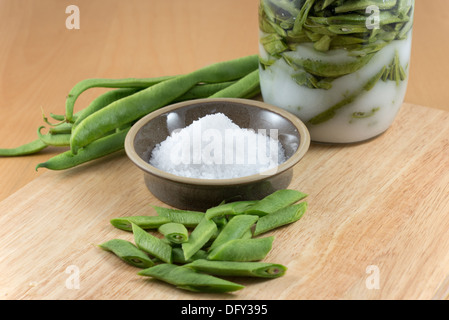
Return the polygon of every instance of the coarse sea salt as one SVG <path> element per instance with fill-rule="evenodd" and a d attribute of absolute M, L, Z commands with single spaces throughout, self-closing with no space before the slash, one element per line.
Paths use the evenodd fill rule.
<path fill-rule="evenodd" d="M 167 138 L 153 149 L 149 163 L 160 170 L 179 176 L 201 179 L 227 179 L 243 177 L 258 174 L 263 174 L 269 172 L 285 161 L 285 153 L 281 144 L 278 140 L 278 129 L 260 129 L 256 130 L 241 128 L 225 115 L 221 113 L 215 113 L 200 118 L 187 127 L 173 131 Z"/>

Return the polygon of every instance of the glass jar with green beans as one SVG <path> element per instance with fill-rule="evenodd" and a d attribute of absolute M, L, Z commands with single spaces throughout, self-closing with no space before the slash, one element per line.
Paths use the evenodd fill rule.
<path fill-rule="evenodd" d="M 259 13 L 260 42 L 259 40 L 260 84 L 264 101 L 285 109 L 295 114 L 307 125 L 313 141 L 328 143 L 349 143 L 363 141 L 380 135 L 390 127 L 404 100 L 409 74 L 414 6 L 414 0 L 260 0 Z"/>

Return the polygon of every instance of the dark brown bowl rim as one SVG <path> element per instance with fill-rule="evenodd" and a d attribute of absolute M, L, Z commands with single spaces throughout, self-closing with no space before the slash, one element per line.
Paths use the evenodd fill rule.
<path fill-rule="evenodd" d="M 134 164 L 146 173 L 157 176 L 164 179 L 184 184 L 207 186 L 226 186 L 248 184 L 261 181 L 280 174 L 290 169 L 300 161 L 309 149 L 310 143 L 310 135 L 308 130 L 304 123 L 296 116 L 285 110 L 261 101 L 237 98 L 207 98 L 193 100 L 172 104 L 157 110 L 143 117 L 135 123 L 127 134 L 124 145 L 126 154 Z M 137 134 L 142 127 L 150 121 L 159 116 L 168 112 L 192 105 L 205 103 L 206 102 L 229 102 L 253 106 L 273 112 L 289 120 L 296 128 L 300 136 L 300 144 L 295 153 L 284 162 L 275 168 L 265 172 L 243 177 L 227 179 L 202 179 L 179 176 L 160 170 L 146 162 L 136 153 L 134 146 L 134 141 Z"/>

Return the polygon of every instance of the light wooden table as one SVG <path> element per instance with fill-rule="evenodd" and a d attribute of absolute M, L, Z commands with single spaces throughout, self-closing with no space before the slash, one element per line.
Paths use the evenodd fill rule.
<path fill-rule="evenodd" d="M 79 31 L 66 29 L 66 2 L 55 0 L 32 1 L 0 0 L 0 147 L 13 147 L 35 139 L 37 129 L 42 123 L 41 112 L 64 113 L 65 97 L 73 85 L 82 79 L 96 77 L 116 78 L 133 77 L 147 77 L 185 73 L 211 63 L 257 53 L 257 12 L 258 0 L 185 0 L 136 0 L 122 1 L 118 0 L 74 1 L 80 8 L 81 22 Z M 449 2 L 445 0 L 416 0 L 416 10 L 410 81 L 405 101 L 425 119 L 433 121 L 448 115 L 440 110 L 449 110 L 449 94 L 446 77 L 449 73 L 447 33 L 449 29 L 449 22 L 446 17 Z M 34 181 L 33 188 L 40 182 L 53 181 L 60 176 L 42 170 L 37 173 L 34 169 L 35 165 L 60 152 L 60 149 L 50 149 L 36 156 L 6 159 L 0 159 L 0 199 L 11 205 L 12 198 L 29 203 L 20 197 L 22 189 Z M 433 292 L 424 285 L 426 278 L 421 279 L 424 294 L 416 293 L 409 295 L 416 298 L 447 297 L 449 282 L 446 277 L 449 264 L 446 260 L 441 262 L 444 270 L 439 270 L 440 282 L 432 287 Z M 102 90 L 97 89 L 84 93 L 77 103 L 77 109 L 82 107 Z M 420 190 L 420 181 L 411 178 L 409 188 Z M 401 202 L 406 189 L 395 189 L 397 201 Z M 441 189 L 428 192 L 448 192 L 447 186 L 441 185 Z M 441 152 L 447 154 L 448 145 L 443 143 Z M 438 206 L 439 210 L 447 208 L 447 202 Z M 318 152 L 329 152 L 316 146 Z M 8 268 L 2 260 L 1 269 Z M 444 122 L 439 121 L 440 125 L 444 130 Z M 7 215 L 0 211 L 0 218 Z M 36 294 L 33 298 L 43 298 Z M 408 296 L 402 293 L 399 298 Z M 444 194 L 441 199 L 447 201 Z"/>

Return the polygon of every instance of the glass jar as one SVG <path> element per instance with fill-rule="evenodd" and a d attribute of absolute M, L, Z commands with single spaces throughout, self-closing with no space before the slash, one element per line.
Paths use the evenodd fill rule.
<path fill-rule="evenodd" d="M 262 95 L 265 102 L 285 109 L 297 115 L 308 127 L 312 141 L 328 143 L 350 143 L 363 141 L 380 135 L 390 127 L 404 100 L 409 75 L 414 5 L 414 0 L 261 0 L 259 8 L 260 47 L 260 79 Z"/>

